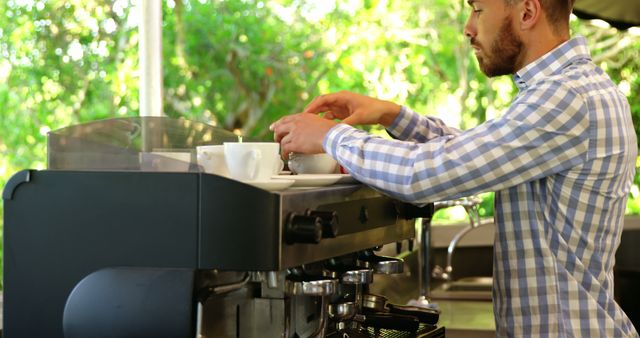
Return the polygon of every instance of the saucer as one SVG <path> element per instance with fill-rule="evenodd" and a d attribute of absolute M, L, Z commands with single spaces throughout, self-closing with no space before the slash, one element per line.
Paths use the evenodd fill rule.
<path fill-rule="evenodd" d="M 244 181 L 242 182 L 265 190 L 274 191 L 283 190 L 293 185 L 296 181 L 289 179 L 270 179 L 272 180 L 258 181 Z"/>
<path fill-rule="evenodd" d="M 271 178 L 281 180 L 294 180 L 293 187 L 315 187 L 326 186 L 336 184 L 344 184 L 356 182 L 350 174 L 297 174 L 295 175 L 276 175 Z"/>

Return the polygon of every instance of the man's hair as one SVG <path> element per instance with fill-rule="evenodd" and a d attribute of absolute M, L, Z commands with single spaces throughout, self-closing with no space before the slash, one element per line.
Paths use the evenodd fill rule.
<path fill-rule="evenodd" d="M 568 24 L 570 15 L 572 11 L 575 0 L 539 0 L 542 8 L 550 24 L 553 25 L 556 30 L 568 29 Z M 504 0 L 509 5 L 513 5 L 523 0 Z"/>

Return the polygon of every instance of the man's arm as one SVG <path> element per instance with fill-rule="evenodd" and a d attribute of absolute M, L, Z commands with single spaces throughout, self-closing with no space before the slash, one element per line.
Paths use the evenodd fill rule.
<path fill-rule="evenodd" d="M 437 137 L 449 135 L 457 135 L 461 133 L 461 130 L 447 126 L 442 120 L 434 117 L 422 116 L 408 108 L 403 106 L 398 115 L 391 125 L 386 129 L 394 138 L 402 140 L 410 140 L 418 142 L 424 142 Z"/>
<path fill-rule="evenodd" d="M 514 103 L 502 118 L 490 121 L 460 134 L 434 137 L 425 142 L 388 140 L 373 136 L 344 124 L 337 125 L 328 132 L 323 142 L 323 149 L 332 155 L 355 178 L 396 198 L 416 203 L 423 203 L 460 197 L 481 192 L 499 190 L 554 174 L 584 163 L 587 159 L 588 147 L 589 119 L 586 106 L 581 97 L 560 84 L 552 84 L 531 92 Z M 554 105 L 539 98 L 549 97 L 550 93 L 561 98 Z"/>
<path fill-rule="evenodd" d="M 442 121 L 432 118 L 423 117 L 408 109 L 389 101 L 385 101 L 346 91 L 342 91 L 335 93 L 318 96 L 308 105 L 302 113 L 285 116 L 270 125 L 269 129 L 274 132 L 274 138 L 276 142 L 280 142 L 284 156 L 287 157 L 290 152 L 309 153 L 321 152 L 323 139 L 331 128 L 339 123 L 333 120 L 341 120 L 344 125 L 366 125 L 379 124 L 387 128 L 394 137 L 409 140 L 423 142 L 431 138 L 449 134 L 458 134 L 459 130 L 447 127 Z"/>

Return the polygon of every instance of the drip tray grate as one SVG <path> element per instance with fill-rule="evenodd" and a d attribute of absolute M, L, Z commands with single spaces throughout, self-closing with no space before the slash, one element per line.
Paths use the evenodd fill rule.
<path fill-rule="evenodd" d="M 368 332 L 372 338 L 445 338 L 445 328 L 425 324 L 421 324 L 417 332 L 410 332 L 395 330 L 368 328 Z"/>

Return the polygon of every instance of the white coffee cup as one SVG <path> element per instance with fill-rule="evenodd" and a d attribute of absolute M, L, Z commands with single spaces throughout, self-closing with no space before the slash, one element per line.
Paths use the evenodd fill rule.
<path fill-rule="evenodd" d="M 224 144 L 224 151 L 225 161 L 231 177 L 237 180 L 246 181 L 266 181 L 270 180 L 272 176 L 278 173 L 282 170 L 284 165 L 280 157 L 279 151 L 280 147 L 279 143 L 273 142 L 229 142 Z"/>
<path fill-rule="evenodd" d="M 290 155 L 288 164 L 289 168 L 293 173 L 300 174 L 329 174 L 336 173 L 338 168 L 338 163 L 329 155 L 325 153 L 313 154 L 302 154 L 292 153 Z"/>
<path fill-rule="evenodd" d="M 229 172 L 226 164 L 223 145 L 206 145 L 204 146 L 199 146 L 196 148 L 197 152 L 197 158 L 198 164 L 203 168 L 204 172 L 221 176 L 229 177 Z"/>
<path fill-rule="evenodd" d="M 140 168 L 144 171 L 158 171 L 181 172 L 185 172 L 189 170 L 191 159 L 191 152 L 177 152 L 167 151 L 157 152 L 140 152 Z"/>

